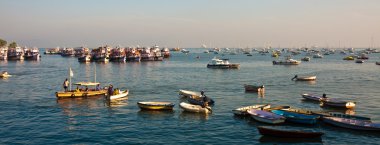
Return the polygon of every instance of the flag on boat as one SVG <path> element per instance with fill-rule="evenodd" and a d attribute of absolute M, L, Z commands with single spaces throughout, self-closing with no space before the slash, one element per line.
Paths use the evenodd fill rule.
<path fill-rule="evenodd" d="M 69 72 L 71 78 L 72 76 L 73 78 L 73 74 L 74 75 L 72 70 L 70 66 Z"/>

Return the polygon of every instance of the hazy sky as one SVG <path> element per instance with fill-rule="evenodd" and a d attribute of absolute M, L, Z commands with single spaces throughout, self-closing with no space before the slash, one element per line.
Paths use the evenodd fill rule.
<path fill-rule="evenodd" d="M 0 0 L 0 38 L 10 41 L 16 41 L 22 45 L 42 47 L 54 47 L 59 46 L 74 47 L 83 45 L 94 47 L 104 44 L 128 46 L 151 46 L 155 44 L 170 47 L 200 47 L 203 43 L 210 47 L 255 47 L 267 45 L 274 47 L 297 47 L 313 45 L 335 47 L 339 46 L 354 47 L 368 47 L 372 44 L 380 47 L 380 0 Z"/>

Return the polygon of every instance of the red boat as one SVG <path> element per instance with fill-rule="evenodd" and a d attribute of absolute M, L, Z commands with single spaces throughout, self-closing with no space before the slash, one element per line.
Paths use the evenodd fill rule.
<path fill-rule="evenodd" d="M 316 138 L 320 137 L 325 133 L 321 132 L 304 131 L 302 130 L 290 130 L 278 129 L 261 126 L 256 127 L 258 128 L 260 134 L 266 136 L 284 137 L 291 138 Z"/>

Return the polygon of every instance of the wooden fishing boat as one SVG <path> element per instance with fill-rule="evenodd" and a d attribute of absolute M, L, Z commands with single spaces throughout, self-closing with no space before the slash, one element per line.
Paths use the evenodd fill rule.
<path fill-rule="evenodd" d="M 109 96 L 110 101 L 111 100 L 114 100 L 127 97 L 128 93 L 129 95 L 129 90 L 124 90 L 126 91 L 121 91 L 121 93 L 114 95 Z"/>
<path fill-rule="evenodd" d="M 201 93 L 199 92 L 190 91 L 186 90 L 179 90 L 179 95 L 182 96 L 188 97 L 195 96 L 201 96 Z"/>
<path fill-rule="evenodd" d="M 301 81 L 315 81 L 316 80 L 316 76 L 297 76 L 297 75 L 293 78 L 292 79 L 292 80 Z"/>
<path fill-rule="evenodd" d="M 277 129 L 270 127 L 260 126 L 256 127 L 258 128 L 260 134 L 266 136 L 284 137 L 295 138 L 317 138 L 321 137 L 324 133 L 322 132 L 318 132 L 301 130 L 297 130 L 281 129 Z"/>
<path fill-rule="evenodd" d="M 265 90 L 265 89 L 264 85 L 248 85 L 244 84 L 245 91 L 248 92 L 264 92 Z"/>
<path fill-rule="evenodd" d="M 78 62 L 90 62 L 91 60 L 91 55 L 85 55 L 78 57 Z"/>
<path fill-rule="evenodd" d="M 363 120 L 348 119 L 344 118 L 332 117 L 323 117 L 323 121 L 329 124 L 330 124 L 341 127 L 346 128 L 357 130 L 375 131 L 380 131 L 380 123 L 373 123 L 369 121 Z"/>
<path fill-rule="evenodd" d="M 272 110 L 273 113 L 279 115 L 286 117 L 286 121 L 297 123 L 306 124 L 316 124 L 316 122 L 319 117 L 318 115 L 309 115 L 297 113 L 284 111 L 285 110 Z"/>
<path fill-rule="evenodd" d="M 180 106 L 184 111 L 198 113 L 206 113 L 204 114 L 212 113 L 212 111 L 211 107 L 208 106 L 204 107 L 203 107 L 199 105 L 193 105 L 188 103 L 182 102 L 181 101 Z"/>
<path fill-rule="evenodd" d="M 175 105 L 175 104 L 168 102 L 137 102 L 138 106 L 142 109 L 149 110 L 172 110 Z"/>
<path fill-rule="evenodd" d="M 204 105 L 205 101 L 200 96 L 190 96 L 192 97 L 187 97 L 187 101 L 191 104 L 198 105 L 202 105 L 200 106 Z M 212 105 L 210 106 L 214 105 L 215 101 L 214 103 L 214 100 L 208 97 L 205 99 L 207 100 L 206 103 L 207 101 L 208 105 Z"/>
<path fill-rule="evenodd" d="M 65 98 L 69 98 L 86 97 L 90 97 L 94 96 L 105 95 L 107 92 L 108 91 L 104 89 L 98 90 L 94 89 L 90 89 L 86 91 L 84 90 L 76 90 L 64 91 L 56 92 L 56 96 L 58 99 Z M 78 87 L 82 86 L 86 87 L 91 86 L 95 86 L 101 83 L 87 82 L 79 82 L 77 83 L 73 84 L 78 86 Z"/>
<path fill-rule="evenodd" d="M 271 124 L 277 124 L 284 123 L 286 118 L 280 115 L 275 114 L 271 112 L 265 111 L 263 110 L 251 109 L 247 111 L 251 116 L 252 118 L 260 122 Z"/>
<path fill-rule="evenodd" d="M 240 116 L 244 116 L 249 115 L 247 111 L 251 109 L 255 109 L 262 110 L 270 108 L 270 104 L 258 104 L 260 105 L 255 105 L 240 107 L 236 109 L 232 110 L 232 112 L 236 115 Z"/>
<path fill-rule="evenodd" d="M 343 108 L 350 109 L 355 108 L 356 104 L 355 102 L 349 101 L 344 101 L 339 99 L 331 98 L 322 98 L 320 101 L 320 106 L 322 107 L 327 106 L 332 107 Z"/>

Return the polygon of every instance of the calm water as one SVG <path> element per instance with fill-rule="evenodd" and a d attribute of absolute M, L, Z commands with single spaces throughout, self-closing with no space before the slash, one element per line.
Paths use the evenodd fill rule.
<path fill-rule="evenodd" d="M 289 140 L 283 140 L 263 137 L 258 133 L 256 126 L 265 125 L 250 119 L 234 117 L 231 110 L 240 106 L 262 103 L 270 103 L 274 105 L 289 104 L 297 107 L 321 110 L 318 104 L 302 101 L 300 94 L 305 92 L 321 94 L 325 92 L 331 97 L 342 98 L 357 101 L 357 109 L 346 112 L 372 117 L 374 122 L 380 122 L 380 88 L 380 67 L 373 63 L 380 60 L 380 54 L 370 54 L 370 59 L 363 64 L 357 64 L 352 61 L 342 61 L 343 55 L 337 54 L 326 56 L 322 59 L 313 59 L 309 62 L 303 62 L 297 66 L 273 66 L 271 62 L 273 58 L 269 55 L 263 56 L 256 53 L 251 57 L 242 54 L 225 56 L 233 63 L 240 63 L 242 67 L 238 70 L 225 70 L 207 69 L 206 64 L 215 54 L 203 54 L 203 49 L 190 49 L 191 54 L 173 53 L 171 58 L 161 62 L 117 63 L 97 64 L 93 63 L 83 64 L 78 63 L 76 58 L 64 58 L 60 56 L 48 55 L 43 55 L 41 61 L 36 62 L 30 61 L 18 62 L 14 61 L 0 62 L 0 71 L 7 70 L 14 77 L 0 80 L 0 144 L 152 144 L 268 144 L 289 142 Z M 116 103 L 109 104 L 102 97 L 85 99 L 69 99 L 57 100 L 54 93 L 61 89 L 62 84 L 67 75 L 67 70 L 70 65 L 74 72 L 73 82 L 94 80 L 94 70 L 96 65 L 97 80 L 104 85 L 111 83 L 117 87 L 130 90 L 129 99 Z M 313 144 L 380 144 L 380 134 L 339 128 L 321 123 L 313 126 L 304 126 L 292 124 L 280 125 L 287 128 L 308 128 L 326 133 L 322 138 L 322 142 L 291 140 L 290 143 Z M 184 89 L 198 91 L 203 90 L 216 101 L 212 114 L 208 115 L 194 114 L 184 112 L 179 108 L 178 89 Z M 176 104 L 174 111 L 170 112 L 140 111 L 137 105 L 137 101 L 169 101 Z M 262 82 L 266 87 L 266 93 L 264 97 L 244 92 L 243 84 L 250 84 L 254 82 Z M 289 80 L 296 74 L 300 75 L 313 74 L 317 75 L 316 83 L 296 82 Z M 298 59 L 305 56 L 303 54 L 294 58 Z M 195 59 L 198 54 L 201 58 Z"/>

